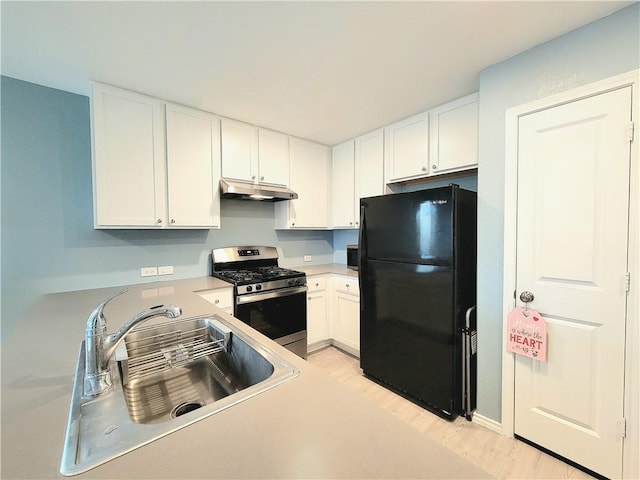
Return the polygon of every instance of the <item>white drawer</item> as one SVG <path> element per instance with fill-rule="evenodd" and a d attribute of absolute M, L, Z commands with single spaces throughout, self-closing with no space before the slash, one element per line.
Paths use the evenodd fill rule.
<path fill-rule="evenodd" d="M 312 277 L 307 277 L 307 283 L 308 291 L 311 292 L 317 291 L 326 290 L 326 280 L 327 282 L 326 276 L 316 276 Z"/>
<path fill-rule="evenodd" d="M 357 278 L 347 277 L 334 277 L 334 286 L 335 290 L 341 292 L 355 295 L 359 295 L 359 284 Z"/>
<path fill-rule="evenodd" d="M 220 288 L 222 289 L 217 289 L 198 293 L 201 297 L 211 303 L 220 308 L 225 309 L 233 308 L 233 293 L 232 288 Z"/>

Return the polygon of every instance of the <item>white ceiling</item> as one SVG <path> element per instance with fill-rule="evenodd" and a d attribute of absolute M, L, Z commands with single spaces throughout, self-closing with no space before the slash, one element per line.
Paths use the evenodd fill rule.
<path fill-rule="evenodd" d="M 604 16 L 634 2 L 625 1 L 513 2 L 185 2 L 1 2 L 0 12 L 2 24 L 2 75 L 86 95 L 90 93 L 90 80 L 96 80 L 331 145 L 478 90 L 480 70 Z"/>

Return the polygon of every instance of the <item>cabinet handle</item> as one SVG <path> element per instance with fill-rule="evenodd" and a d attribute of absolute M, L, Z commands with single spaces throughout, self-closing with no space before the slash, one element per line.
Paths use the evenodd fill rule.
<path fill-rule="evenodd" d="M 177 223 L 176 222 L 176 220 L 175 219 L 171 219 L 170 223 L 173 224 Z"/>
<path fill-rule="evenodd" d="M 432 164 L 432 169 L 435 170 L 439 167 L 438 166 L 434 164 L 433 166 Z"/>
<path fill-rule="evenodd" d="M 251 177 L 252 180 L 255 180 L 256 178 L 255 174 L 254 176 L 253 174 Z"/>
<path fill-rule="evenodd" d="M 425 166 L 423 166 L 422 169 L 423 172 L 426 172 L 427 171 L 427 167 Z"/>
<path fill-rule="evenodd" d="M 161 224 L 162 223 L 162 219 L 157 219 L 157 224 Z"/>
<path fill-rule="evenodd" d="M 353 225 L 353 222 L 349 222 L 349 225 Z"/>
<path fill-rule="evenodd" d="M 319 283 L 316 283 L 315 286 L 318 287 L 319 285 Z"/>
<path fill-rule="evenodd" d="M 261 176 L 260 179 L 260 181 L 264 181 L 264 176 Z"/>
<path fill-rule="evenodd" d="M 214 303 L 217 304 L 219 303 L 219 299 L 215 299 Z"/>
<path fill-rule="evenodd" d="M 348 284 L 345 285 L 347 289 L 348 288 L 351 286 Z"/>
<path fill-rule="evenodd" d="M 291 222 L 291 226 L 295 226 L 295 222 Z"/>

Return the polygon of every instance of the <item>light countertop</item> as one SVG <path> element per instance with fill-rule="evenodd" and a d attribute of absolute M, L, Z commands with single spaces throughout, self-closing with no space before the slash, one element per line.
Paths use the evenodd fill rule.
<path fill-rule="evenodd" d="M 182 318 L 217 313 L 297 367 L 301 374 L 296 378 L 82 474 L 78 478 L 462 478 L 490 478 L 487 473 L 408 426 L 358 393 L 349 389 L 231 316 L 226 314 L 193 293 L 228 286 L 225 282 L 208 277 L 131 286 L 128 292 L 109 303 L 105 310 L 108 331 L 112 332 L 137 312 L 154 305 L 173 303 L 183 308 Z M 58 473 L 78 351 L 83 337 L 86 318 L 99 303 L 120 289 L 116 287 L 45 295 L 2 342 L 2 478 L 64 478 Z M 358 275 L 342 265 L 300 267 L 309 275 L 332 273 Z"/>

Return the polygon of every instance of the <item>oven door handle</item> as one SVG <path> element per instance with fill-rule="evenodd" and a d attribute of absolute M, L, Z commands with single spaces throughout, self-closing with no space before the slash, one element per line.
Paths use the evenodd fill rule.
<path fill-rule="evenodd" d="M 300 293 L 304 293 L 308 290 L 307 286 L 299 286 L 295 287 L 281 289 L 265 292 L 255 293 L 237 296 L 236 301 L 237 305 L 255 302 L 259 301 L 264 300 L 288 296 Z"/>

